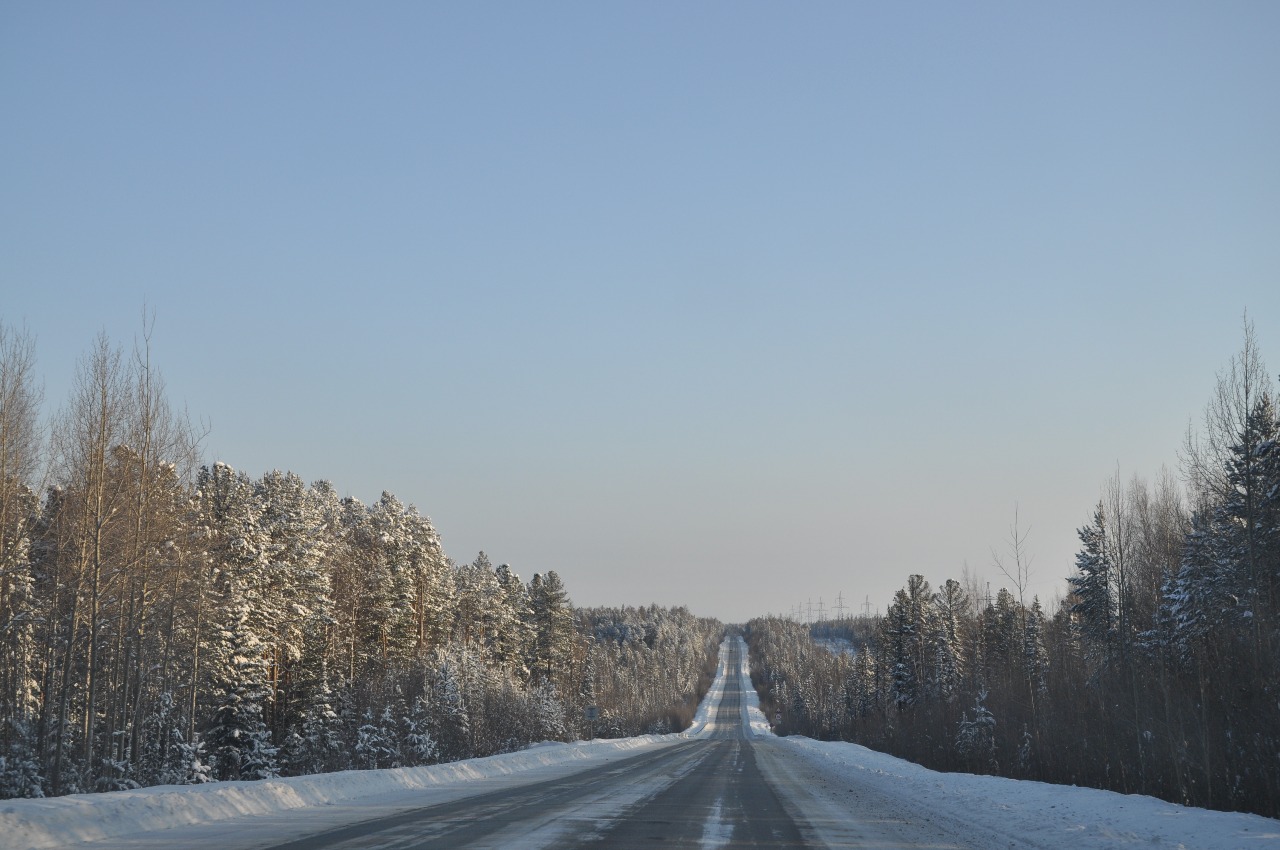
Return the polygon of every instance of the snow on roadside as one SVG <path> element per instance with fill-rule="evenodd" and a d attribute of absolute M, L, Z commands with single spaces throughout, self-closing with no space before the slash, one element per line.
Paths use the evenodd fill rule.
<path fill-rule="evenodd" d="M 748 653 L 748 649 L 745 642 L 740 636 L 735 639 L 739 645 L 739 669 L 735 672 L 738 676 L 742 697 L 742 721 L 749 734 L 754 737 L 774 737 L 771 725 L 760 708 L 758 695 L 750 679 Z"/>
<path fill-rule="evenodd" d="M 713 711 L 725 689 L 727 644 L 722 644 L 716 680 L 700 704 L 692 726 L 682 733 L 570 743 L 545 742 L 518 752 L 425 767 L 378 770 L 357 770 L 260 781 L 221 782 L 191 786 L 157 786 L 131 791 L 70 795 L 56 798 L 0 800 L 0 830 L 6 850 L 45 850 L 79 843 L 140 836 L 161 830 L 237 821 L 251 825 L 264 816 L 296 814 L 323 829 L 310 807 L 330 807 L 376 800 L 380 804 L 410 808 L 442 801 L 423 797 L 424 792 L 449 792 L 450 799 L 488 790 L 494 780 L 505 778 L 524 783 L 565 775 L 690 738 L 706 736 Z"/>
<path fill-rule="evenodd" d="M 998 777 L 939 772 L 851 743 L 817 741 L 799 736 L 775 738 L 777 745 L 808 763 L 824 780 L 825 794 L 848 805 L 849 795 L 868 788 L 875 798 L 862 797 L 859 808 L 897 809 L 897 819 L 916 826 L 924 819 L 943 841 L 957 841 L 963 846 L 980 846 L 984 836 L 1003 845 L 1082 850 L 1107 850 L 1111 848 L 1164 847 L 1203 850 L 1239 850 L 1243 848 L 1280 848 L 1280 821 L 1254 815 L 1186 807 L 1145 796 Z M 882 823 L 895 817 L 884 812 Z"/>
<path fill-rule="evenodd" d="M 1186 807 L 1149 797 L 1086 788 L 963 773 L 943 773 L 851 743 L 818 741 L 801 736 L 775 737 L 758 706 L 758 698 L 750 682 L 746 645 L 740 652 L 744 723 L 748 723 L 753 737 L 770 736 L 767 747 L 793 756 L 809 768 L 801 782 L 809 794 L 825 798 L 819 816 L 809 818 L 831 847 L 864 843 L 868 831 L 858 821 L 880 824 L 917 842 L 923 839 L 952 846 L 1011 846 L 1081 850 L 1110 850 L 1114 848 L 1167 847 L 1185 850 L 1233 850 L 1280 847 L 1280 821 L 1254 815 Z"/>
<path fill-rule="evenodd" d="M 358 770 L 258 781 L 222 782 L 191 786 L 158 786 L 129 791 L 71 795 L 53 798 L 0 801 L 0 830 L 6 848 L 56 848 L 82 842 L 283 812 L 289 810 L 354 802 L 360 799 L 402 794 L 410 807 L 413 793 L 528 773 L 531 779 L 543 778 L 541 769 L 568 765 L 575 771 L 624 756 L 670 744 L 676 735 L 652 735 L 613 740 L 599 740 L 569 744 L 545 743 L 518 752 L 425 767 L 378 770 Z"/>

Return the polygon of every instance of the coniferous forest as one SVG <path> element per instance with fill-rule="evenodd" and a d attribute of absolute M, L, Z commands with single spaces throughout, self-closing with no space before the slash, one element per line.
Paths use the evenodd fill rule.
<path fill-rule="evenodd" d="M 1025 531 L 1015 523 L 995 567 L 1009 582 L 993 594 L 969 573 L 933 588 L 922 575 L 911 575 L 882 616 L 806 625 L 774 617 L 749 623 L 752 675 L 767 712 L 781 714 L 781 732 L 852 741 L 942 770 L 960 770 L 1152 795 L 1190 805 L 1280 816 L 1280 433 L 1276 388 L 1260 359 L 1251 326 L 1246 325 L 1243 349 L 1220 374 L 1199 426 L 1190 430 L 1178 453 L 1181 475 L 1107 482 L 1097 505 L 1083 507 L 1075 564 L 1062 566 L 1069 592 L 1048 607 L 1025 595 L 1029 566 Z"/>
<path fill-rule="evenodd" d="M 31 335 L 0 325 L 0 797 L 35 796 L 342 770 L 414 766 L 515 750 L 533 742 L 673 731 L 687 722 L 710 683 L 723 626 L 679 608 L 576 609 L 554 570 L 524 580 L 508 565 L 493 566 L 482 552 L 470 564 L 451 561 L 429 519 L 387 492 L 373 505 L 340 496 L 334 486 L 276 470 L 256 478 L 224 464 L 201 465 L 200 436 L 168 401 L 145 334 L 134 350 L 124 352 L 103 335 L 82 359 L 70 398 L 46 425 Z"/>

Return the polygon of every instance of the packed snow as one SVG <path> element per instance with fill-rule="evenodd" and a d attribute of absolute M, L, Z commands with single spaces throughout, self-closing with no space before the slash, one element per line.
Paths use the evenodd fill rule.
<path fill-rule="evenodd" d="M 176 786 L 38 800 L 0 801 L 0 830 L 6 848 L 65 848 L 86 842 L 86 850 L 183 846 L 187 850 L 270 845 L 346 823 L 507 787 L 544 781 L 694 737 L 707 737 L 714 728 L 713 711 L 730 676 L 738 676 L 744 693 L 742 716 L 764 771 L 809 823 L 815 836 L 834 846 L 978 846 L 998 839 L 1001 845 L 1080 850 L 1134 847 L 1202 848 L 1208 850 L 1280 847 L 1280 821 L 1249 815 L 1188 808 L 1146 797 L 993 777 L 941 773 L 852 744 L 774 737 L 750 683 L 744 644 L 738 670 L 727 669 L 725 645 L 713 687 L 700 706 L 690 729 L 681 734 L 536 746 L 516 753 L 422 768 L 347 772 L 275 780 Z M 527 836 L 556 828 L 550 823 L 533 829 Z M 725 836 L 713 829 L 709 843 L 718 844 Z"/>

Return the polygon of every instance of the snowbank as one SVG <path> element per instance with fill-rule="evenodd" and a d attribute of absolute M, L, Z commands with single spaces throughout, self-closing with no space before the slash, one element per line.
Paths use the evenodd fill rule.
<path fill-rule="evenodd" d="M 774 737 L 770 723 L 760 709 L 758 695 L 750 679 L 748 653 L 745 641 L 738 637 L 740 663 L 737 672 L 742 697 L 742 722 L 749 735 L 756 737 Z"/>
<path fill-rule="evenodd" d="M 405 796 L 407 806 L 411 793 L 529 772 L 536 779 L 537 769 L 569 764 L 581 770 L 606 760 L 673 743 L 675 735 L 654 736 L 572 743 L 544 743 L 519 752 L 426 767 L 342 772 L 261 781 L 223 782 L 194 786 L 158 786 L 132 791 L 74 795 L 40 800 L 0 800 L 0 833 L 8 850 L 66 847 L 70 844 L 304 808 L 398 795 Z"/>
<path fill-rule="evenodd" d="M 1204 850 L 1239 850 L 1245 848 L 1280 848 L 1280 821 L 1254 815 L 1190 808 L 1148 797 L 1085 788 L 962 773 L 941 773 L 855 744 L 817 741 L 799 736 L 775 738 L 775 743 L 813 765 L 835 796 L 865 788 L 874 789 L 875 800 L 864 798 L 859 803 L 885 811 L 896 809 L 902 819 L 918 822 L 923 818 L 938 829 L 940 839 L 972 842 L 975 836 L 989 836 L 1011 846 L 1070 847 L 1074 850 L 1107 850 L 1130 847 L 1165 847 Z"/>

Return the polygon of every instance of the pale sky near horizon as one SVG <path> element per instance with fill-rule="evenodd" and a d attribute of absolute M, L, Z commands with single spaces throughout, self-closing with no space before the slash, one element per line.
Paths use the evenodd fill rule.
<path fill-rule="evenodd" d="M 679 604 L 732 622 L 821 600 L 881 609 L 915 571 L 936 585 L 968 568 L 999 585 L 990 550 L 1004 544 L 1016 505 L 1034 557 L 1033 592 L 1059 594 L 1104 479 L 1176 468 L 1179 441 L 1239 344 L 1246 308 L 1274 377 L 1280 358 L 1280 3 L 298 3 L 0 3 L 0 320 L 33 332 L 51 415 L 66 399 L 77 361 L 100 330 L 127 347 L 139 330 L 143 303 L 155 311 L 154 355 L 174 401 L 211 426 L 204 454 L 255 474 L 282 467 L 369 502 L 386 488 L 432 517 L 452 557 L 510 562 L 523 577 L 555 568 L 577 604 Z"/>

